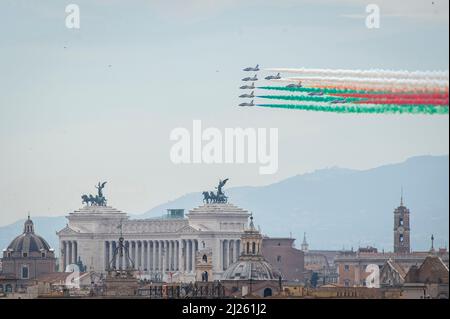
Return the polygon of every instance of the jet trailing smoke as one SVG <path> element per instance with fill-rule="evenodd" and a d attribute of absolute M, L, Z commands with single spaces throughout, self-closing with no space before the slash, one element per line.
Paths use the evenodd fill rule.
<path fill-rule="evenodd" d="M 448 81 L 449 77 L 449 71 L 400 71 L 376 69 L 368 70 L 355 70 L 333 69 L 315 69 L 297 68 L 299 69 L 291 68 L 270 68 L 266 71 L 286 73 L 294 73 L 307 76 L 330 77 L 349 77 L 372 78 L 380 78 L 384 79 L 388 78 L 395 79 L 420 79 L 441 80 Z"/>
<path fill-rule="evenodd" d="M 383 90 L 384 89 L 388 89 L 392 87 L 399 88 L 406 90 L 426 89 L 431 90 L 448 90 L 448 81 L 442 80 L 407 79 L 389 78 L 370 78 L 348 77 L 308 77 L 299 77 L 283 78 L 275 81 L 286 82 L 298 82 L 300 81 L 305 85 L 325 86 L 339 88 L 356 88 L 363 89 L 367 88 Z"/>
<path fill-rule="evenodd" d="M 273 68 L 265 71 L 277 72 L 276 76 L 268 76 L 263 79 L 277 82 L 276 86 L 267 85 L 258 87 L 257 90 L 276 91 L 280 94 L 259 94 L 256 98 L 284 101 L 292 104 L 268 104 L 258 103 L 254 106 L 264 107 L 293 109 L 313 111 L 343 113 L 398 114 L 448 114 L 449 96 L 449 71 L 413 71 L 374 70 L 311 69 L 301 68 L 297 69 Z M 296 73 L 296 77 L 289 77 L 281 76 L 281 73 Z"/>
<path fill-rule="evenodd" d="M 448 114 L 448 108 L 438 107 L 440 106 L 418 105 L 410 105 L 406 106 L 392 105 L 366 106 L 354 105 L 347 105 L 331 106 L 327 104 L 323 105 L 299 104 L 258 104 L 259 107 L 274 108 L 291 109 L 311 111 L 321 112 L 344 113 L 376 114 L 426 114 L 430 115 L 437 114 Z"/>

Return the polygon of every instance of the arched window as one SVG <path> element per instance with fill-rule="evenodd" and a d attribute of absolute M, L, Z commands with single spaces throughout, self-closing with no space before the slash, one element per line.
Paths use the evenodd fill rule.
<path fill-rule="evenodd" d="M 250 248 L 248 241 L 246 246 L 248 247 L 246 247 L 247 253 L 248 255 L 250 253 L 250 249 L 249 246 Z"/>
<path fill-rule="evenodd" d="M 207 258 L 206 254 L 204 255 L 203 255 L 202 259 L 204 263 L 207 263 Z"/>
<path fill-rule="evenodd" d="M 404 237 L 403 234 L 400 234 L 399 239 L 400 242 L 402 243 L 404 241 Z"/>
<path fill-rule="evenodd" d="M 5 288 L 5 292 L 6 292 L 9 293 L 7 292 L 12 292 L 12 285 L 10 284 L 6 284 Z"/>
<path fill-rule="evenodd" d="M 0 293 L 3 293 L 4 290 L 2 289 L 4 289 L 2 284 L 0 284 Z"/>
<path fill-rule="evenodd" d="M 252 242 L 252 254 L 255 254 L 256 250 L 256 246 L 255 242 Z"/>
<path fill-rule="evenodd" d="M 271 288 L 268 288 L 264 289 L 263 295 L 264 297 L 268 297 L 272 296 L 272 290 Z"/>

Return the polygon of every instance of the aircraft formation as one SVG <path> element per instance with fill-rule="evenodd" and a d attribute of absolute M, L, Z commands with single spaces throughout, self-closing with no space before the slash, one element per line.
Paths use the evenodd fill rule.
<path fill-rule="evenodd" d="M 239 106 L 255 106 L 253 98 L 254 99 L 255 98 L 254 91 L 256 87 L 254 83 L 260 79 L 258 79 L 258 75 L 259 74 L 255 73 L 254 76 L 249 76 L 242 78 L 242 82 L 251 82 L 251 84 L 245 84 L 239 87 L 239 89 L 246 90 L 252 90 L 250 94 L 247 93 L 239 95 L 239 98 L 250 98 L 253 99 L 249 102 L 244 102 L 239 104 Z M 257 63 L 255 67 L 247 67 L 243 69 L 244 72 L 256 72 L 260 71 L 259 63 L 258 65 Z M 267 80 L 274 80 L 281 79 L 281 77 L 280 73 L 276 73 L 278 74 L 266 76 L 264 79 Z M 292 84 L 295 86 L 287 86 L 290 87 L 301 87 L 301 86 L 300 82 L 299 84 Z"/>
<path fill-rule="evenodd" d="M 365 113 L 378 114 L 382 113 L 401 114 L 448 114 L 449 110 L 449 91 L 448 71 L 402 71 L 374 69 L 370 70 L 310 69 L 303 68 L 295 69 L 278 68 L 272 69 L 262 69 L 258 64 L 254 67 L 246 67 L 241 71 L 254 73 L 241 79 L 243 83 L 238 89 L 250 91 L 248 93 L 240 94 L 238 98 L 251 99 L 237 105 L 243 107 L 249 106 L 293 109 L 311 111 L 343 113 Z M 255 99 L 265 99 L 285 101 L 285 103 L 272 104 L 254 103 Z M 276 83 L 276 86 L 270 83 L 258 86 L 255 85 L 260 78 L 264 81 Z M 279 92 L 279 94 L 254 94 L 261 90 Z M 262 76 L 257 72 L 270 72 L 273 74 Z M 281 74 L 294 73 L 298 76 L 282 76 Z"/>
<path fill-rule="evenodd" d="M 255 82 L 259 80 L 257 72 L 259 72 L 261 67 L 257 63 L 255 67 L 246 67 L 241 71 L 248 72 L 255 72 L 254 76 L 247 76 L 241 79 L 242 82 L 246 82 L 238 89 L 245 90 L 253 90 L 249 93 L 246 93 L 239 95 L 239 98 L 246 98 L 253 99 L 249 102 L 244 102 L 237 105 L 242 107 L 249 106 L 255 106 L 254 101 L 255 96 L 254 91 L 257 87 L 255 86 Z M 274 80 L 281 80 L 282 78 L 280 72 L 270 75 L 264 77 L 264 79 L 269 81 Z M 287 88 L 298 89 L 303 87 L 301 80 L 284 86 Z M 312 96 L 322 96 L 325 94 L 322 92 L 312 92 L 307 95 Z M 332 101 L 331 103 L 335 104 L 340 103 L 344 103 L 347 101 L 342 98 L 338 99 Z M 251 84 L 247 84 L 247 82 L 251 82 Z"/>

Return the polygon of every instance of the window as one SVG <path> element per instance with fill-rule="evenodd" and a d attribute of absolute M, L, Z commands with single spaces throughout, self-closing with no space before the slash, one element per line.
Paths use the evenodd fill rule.
<path fill-rule="evenodd" d="M 265 290 L 264 288 L 263 295 L 264 297 L 268 297 L 272 296 L 272 289 L 270 288 L 266 288 Z"/>
<path fill-rule="evenodd" d="M 11 256 L 11 252 L 8 252 L 7 255 L 8 258 L 12 257 Z"/>
<path fill-rule="evenodd" d="M 404 225 L 404 222 L 402 217 L 400 217 L 399 221 L 399 225 L 402 226 Z"/>
<path fill-rule="evenodd" d="M 349 280 L 345 280 L 344 282 L 344 286 L 347 287 L 351 286 L 350 285 L 350 284 Z"/>
<path fill-rule="evenodd" d="M 348 272 L 350 268 L 349 269 L 349 265 L 344 265 L 344 271 Z"/>
<path fill-rule="evenodd" d="M 399 239 L 400 242 L 402 243 L 404 241 L 404 237 L 403 234 L 400 234 Z"/>
<path fill-rule="evenodd" d="M 22 265 L 22 279 L 27 279 L 29 278 L 29 274 L 28 265 Z"/>
<path fill-rule="evenodd" d="M 42 252 L 41 254 L 42 258 L 45 258 L 45 252 Z"/>
<path fill-rule="evenodd" d="M 256 250 L 256 245 L 254 241 L 252 244 L 252 253 L 255 254 Z"/>
<path fill-rule="evenodd" d="M 277 256 L 277 262 L 281 262 L 281 256 Z"/>
<path fill-rule="evenodd" d="M 28 254 L 25 252 L 23 252 L 23 257 L 28 257 Z"/>

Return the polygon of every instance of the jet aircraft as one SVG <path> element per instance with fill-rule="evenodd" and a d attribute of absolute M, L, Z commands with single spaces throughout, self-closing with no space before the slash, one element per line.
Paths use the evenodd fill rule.
<path fill-rule="evenodd" d="M 243 71 L 255 71 L 255 72 L 260 70 L 259 68 L 259 64 L 258 64 L 254 67 L 248 67 L 243 69 Z"/>
<path fill-rule="evenodd" d="M 264 78 L 267 80 L 281 79 L 281 77 L 280 73 L 275 74 L 277 75 L 271 75 Z"/>
<path fill-rule="evenodd" d="M 246 102 L 238 104 L 240 105 L 238 106 L 243 106 L 241 107 L 246 106 L 254 106 L 253 99 L 250 103 Z"/>
<path fill-rule="evenodd" d="M 254 77 L 246 77 L 241 80 L 245 82 L 248 81 L 257 81 L 258 79 L 256 74 L 255 73 Z"/>
<path fill-rule="evenodd" d="M 254 95 L 254 91 L 253 91 L 249 94 L 243 94 L 238 97 L 242 98 L 252 98 L 256 97 Z"/>

